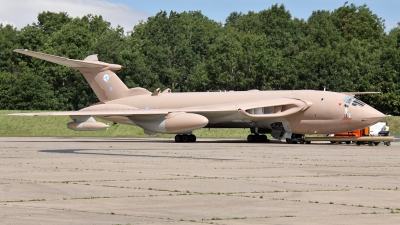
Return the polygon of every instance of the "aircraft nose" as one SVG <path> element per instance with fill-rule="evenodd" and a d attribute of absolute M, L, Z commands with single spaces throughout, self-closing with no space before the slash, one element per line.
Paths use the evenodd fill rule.
<path fill-rule="evenodd" d="M 361 120 L 363 123 L 372 124 L 380 121 L 388 116 L 373 108 L 369 106 L 368 105 L 362 113 Z"/>

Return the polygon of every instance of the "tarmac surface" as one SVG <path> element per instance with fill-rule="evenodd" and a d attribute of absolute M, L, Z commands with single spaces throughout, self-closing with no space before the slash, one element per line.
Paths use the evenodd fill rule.
<path fill-rule="evenodd" d="M 379 224 L 400 224 L 400 142 L 394 142 L 388 147 L 381 144 L 377 146 L 334 145 L 326 143 L 295 145 L 275 142 L 271 143 L 248 143 L 243 140 L 200 139 L 194 143 L 176 143 L 171 139 L 85 138 L 17 138 L 2 137 L 0 141 L 0 224 L 193 224 Z"/>

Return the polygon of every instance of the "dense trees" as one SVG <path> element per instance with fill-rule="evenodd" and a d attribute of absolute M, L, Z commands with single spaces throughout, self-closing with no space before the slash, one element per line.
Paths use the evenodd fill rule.
<path fill-rule="evenodd" d="M 243 13 L 231 12 L 224 25 L 211 20 L 198 11 L 177 13 L 161 11 L 156 15 L 137 25 L 125 35 L 125 31 L 120 27 L 113 28 L 101 16 L 87 15 L 80 18 L 72 18 L 66 13 L 43 12 L 38 15 L 38 21 L 19 30 L 9 25 L 0 25 L 0 105 L 1 109 L 29 109 L 74 110 L 93 104 L 98 101 L 80 73 L 71 69 L 13 53 L 12 49 L 23 48 L 76 59 L 82 59 L 91 54 L 99 54 L 99 60 L 122 65 L 126 68 L 117 73 L 129 87 L 141 86 L 153 90 L 157 88 L 170 88 L 174 91 L 239 90 L 258 89 L 262 90 L 311 89 L 352 92 L 357 91 L 380 91 L 378 95 L 360 96 L 363 100 L 386 113 L 400 116 L 400 25 L 385 34 L 384 21 L 372 12 L 366 5 L 360 6 L 346 4 L 333 11 L 314 11 L 307 20 L 294 18 L 283 5 L 274 5 L 264 11 Z"/>

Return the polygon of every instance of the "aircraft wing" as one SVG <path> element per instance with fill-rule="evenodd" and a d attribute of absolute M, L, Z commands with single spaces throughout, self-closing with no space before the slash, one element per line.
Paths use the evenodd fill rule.
<path fill-rule="evenodd" d="M 245 117 L 256 119 L 281 117 L 297 113 L 301 111 L 304 111 L 313 105 L 311 102 L 298 99 L 288 98 L 274 98 L 272 99 L 268 99 L 221 104 L 208 105 L 204 106 L 177 108 L 153 109 L 152 108 L 140 109 L 129 106 L 117 104 L 103 104 L 93 105 L 78 111 L 41 112 L 37 113 L 20 113 L 8 114 L 12 116 L 124 116 L 128 117 L 133 116 L 138 117 L 156 115 L 167 115 L 170 113 L 180 112 L 204 114 L 212 113 L 213 115 L 218 116 L 218 113 L 225 114 L 240 112 Z"/>
<path fill-rule="evenodd" d="M 123 110 L 97 111 L 92 111 L 88 110 L 84 111 L 66 111 L 44 112 L 40 112 L 34 113 L 36 112 L 28 113 L 19 113 L 7 114 L 10 116 L 122 116 L 143 115 L 166 115 L 170 112 L 168 111 L 163 109 L 163 110 L 158 109 L 148 110 L 141 109 L 129 110 L 125 110 L 121 109 Z"/>

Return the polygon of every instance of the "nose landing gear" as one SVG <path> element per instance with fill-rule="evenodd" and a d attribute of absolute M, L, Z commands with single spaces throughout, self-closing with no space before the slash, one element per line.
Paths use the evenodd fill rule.
<path fill-rule="evenodd" d="M 298 144 L 298 143 L 302 144 L 306 143 L 304 139 L 304 135 L 302 134 L 292 134 L 290 138 L 286 138 L 286 143 L 291 144 Z"/>

